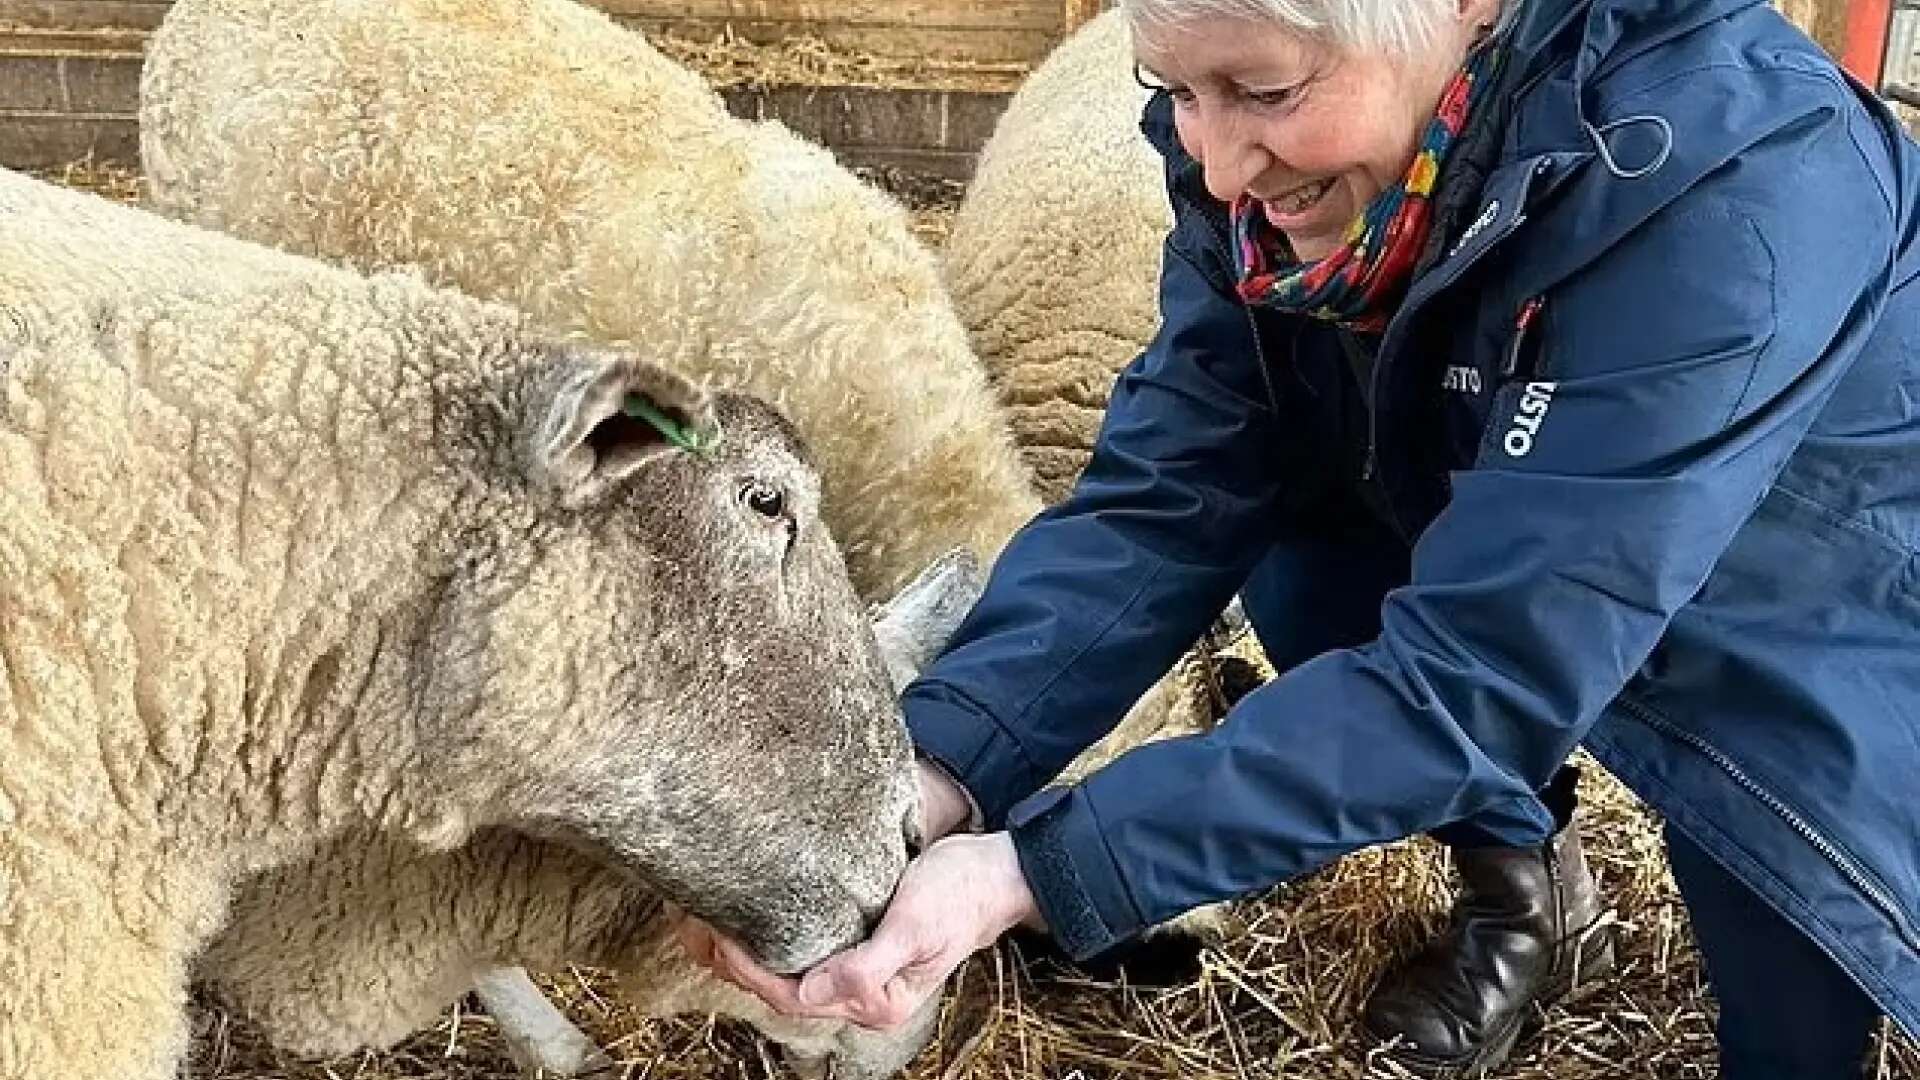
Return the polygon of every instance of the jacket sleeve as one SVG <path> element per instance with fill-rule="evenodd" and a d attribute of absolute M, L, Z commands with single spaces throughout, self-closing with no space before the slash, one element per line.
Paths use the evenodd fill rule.
<path fill-rule="evenodd" d="M 988 827 L 999 828 L 1009 807 L 1047 782 L 1076 755 L 1104 735 L 1219 612 L 1259 557 L 1283 497 L 1278 479 L 1287 472 L 1269 384 L 1249 315 L 1237 300 L 1220 293 L 1202 267 L 1207 256 L 1181 242 L 1193 222 L 1176 226 L 1166 245 L 1160 291 L 1163 324 L 1152 343 L 1118 379 L 1089 465 L 1069 499 L 1041 514 L 1015 537 L 995 564 L 987 589 L 944 653 L 902 696 L 907 722 L 919 751 L 947 769 L 973 797 Z"/>
<path fill-rule="evenodd" d="M 1455 474 L 1452 500 L 1416 543 L 1411 584 L 1388 595 L 1376 641 L 1316 657 L 1246 698 L 1214 732 L 1142 746 L 1074 788 L 1046 790 L 1009 815 L 1023 867 L 1050 927 L 1071 953 L 1084 958 L 1192 907 L 1268 887 L 1363 847 L 1421 832 L 1539 789 L 1652 651 L 1674 613 L 1694 595 L 1803 438 L 1864 339 L 1887 292 L 1893 224 L 1878 190 L 1862 178 L 1814 214 L 1744 178 L 1766 168 L 1732 174 L 1734 193 L 1703 186 L 1681 197 L 1552 295 L 1538 373 L 1500 391 L 1476 468 Z M 1545 408 L 1529 441 L 1505 436 L 1535 405 Z"/>

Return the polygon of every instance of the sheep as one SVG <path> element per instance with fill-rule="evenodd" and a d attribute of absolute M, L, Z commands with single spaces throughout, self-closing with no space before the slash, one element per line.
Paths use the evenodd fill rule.
<path fill-rule="evenodd" d="M 613 970 L 631 1003 L 647 1016 L 709 1011 L 748 1020 L 777 1042 L 794 1066 L 817 1076 L 832 1066 L 841 1080 L 880 1080 L 897 1072 L 928 1037 L 938 1009 L 927 1009 L 906 1032 L 881 1035 L 850 1026 L 787 1020 L 695 967 L 680 950 L 660 896 L 553 842 L 496 829 L 453 851 L 431 851 L 397 837 L 364 832 L 342 836 L 313 858 L 263 875 L 243 888 L 227 926 L 196 965 L 197 980 L 224 1004 L 251 1020 L 280 1047 L 320 1058 L 393 1043 L 426 1025 L 469 987 L 476 987 L 527 1073 L 562 1076 L 586 1070 L 598 1057 L 598 1049 L 549 1005 L 519 969 L 495 967 L 503 960 L 551 971 L 572 963 Z M 893 687 L 904 687 L 952 631 L 985 584 L 977 562 L 963 550 L 945 555 L 879 611 L 873 626 Z"/>
<path fill-rule="evenodd" d="M 477 985 L 491 992 L 483 997 L 529 1075 L 574 1075 L 606 1057 L 542 997 L 518 967 L 496 967 L 502 956 L 538 971 L 585 965 L 613 971 L 627 1003 L 646 1016 L 714 1013 L 746 1020 L 767 1036 L 802 1075 L 875 1080 L 896 1074 L 926 1041 L 938 1016 L 937 1002 L 902 1033 L 873 1033 L 855 1026 L 782 1019 L 753 998 L 709 976 L 685 957 L 659 896 L 576 854 L 566 846 L 507 830 L 488 830 L 453 851 L 430 851 L 399 837 L 370 833 L 344 835 L 305 864 L 262 876 L 235 905 L 233 920 L 196 965 L 196 976 L 221 1004 L 247 1019 L 283 1050 L 324 1058 L 392 1044 L 431 1024 L 450 1003 Z M 527 1033 L 512 1010 L 532 1005 L 555 1030 Z"/>
<path fill-rule="evenodd" d="M 930 254 L 912 238 L 902 207 L 778 124 L 737 121 L 706 83 L 600 13 L 564 0 L 180 0 L 151 42 L 141 87 L 141 152 L 154 206 L 172 216 L 307 255 L 369 268 L 417 264 L 433 280 L 518 306 L 549 325 L 606 341 L 639 340 L 662 310 L 708 335 L 698 375 L 774 402 L 814 449 L 825 483 L 826 516 L 863 598 L 885 598 L 944 551 L 964 546 L 986 563 L 1041 508 Z"/>
<path fill-rule="evenodd" d="M 606 341 L 636 338 L 656 312 L 669 312 L 707 347 L 680 355 L 696 367 L 682 370 L 777 401 L 813 445 L 825 480 L 824 516 L 841 542 L 861 596 L 883 597 L 938 551 L 961 545 L 986 562 L 1040 507 L 931 257 L 913 241 L 900 207 L 776 124 L 736 121 L 701 81 L 601 15 L 563 0 L 178 0 L 150 47 L 142 84 L 142 156 L 155 206 L 191 221 L 362 268 L 417 264 L 433 279 L 522 307 L 544 322 Z M 1128 745 L 1163 723 L 1166 695 L 1156 692 L 1134 709 L 1108 746 Z M 385 1027 L 368 1026 L 369 1045 L 386 1039 Z"/>
<path fill-rule="evenodd" d="M 983 148 L 945 248 L 944 273 L 953 302 L 1007 409 L 1025 460 L 1046 502 L 1062 499 L 1086 465 L 1115 378 L 1147 345 L 1158 325 L 1157 288 L 1161 243 L 1172 225 L 1159 158 L 1138 130 L 1148 92 L 1133 79 L 1129 33 L 1120 11 L 1101 13 L 1061 45 L 1023 82 Z"/>
<path fill-rule="evenodd" d="M 637 350 L 553 338 L 518 311 L 430 287 L 410 273 L 364 277 L 0 171 L 0 654 L 0 1077 L 172 1080 L 185 1047 L 188 964 L 219 929 L 240 881 L 309 859 L 344 836 L 369 834 L 437 854 L 485 850 L 503 830 L 565 847 L 583 871 L 650 892 L 729 928 L 774 968 L 795 972 L 858 938 L 904 868 L 915 797 L 911 754 L 886 672 L 818 508 L 821 485 L 791 427 L 763 402 L 707 392 Z M 639 337 L 663 355 L 679 347 L 665 322 Z"/>

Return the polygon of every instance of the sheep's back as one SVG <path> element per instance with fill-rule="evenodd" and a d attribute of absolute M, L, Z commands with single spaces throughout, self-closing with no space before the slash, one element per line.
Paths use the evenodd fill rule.
<path fill-rule="evenodd" d="M 186 828 L 182 813 L 230 813 L 232 820 L 202 822 L 212 834 L 276 827 L 267 777 L 284 746 L 307 672 L 327 656 L 348 677 L 371 661 L 374 615 L 403 607 L 413 571 L 447 499 L 407 447 L 427 446 L 440 413 L 430 381 L 403 373 L 446 358 L 408 345 L 431 337 L 432 319 L 476 319 L 466 332 L 486 334 L 480 306 L 433 294 L 418 282 L 392 276 L 375 282 L 0 171 L 0 614 L 0 704 L 0 799 L 35 800 L 41 825 L 81 831 L 132 810 L 144 825 Z"/>
<path fill-rule="evenodd" d="M 986 145 L 947 246 L 946 275 L 955 303 L 1011 419 L 1020 449 L 1048 502 L 1063 497 L 1086 464 L 1116 375 L 1149 341 L 1158 324 L 1156 292 L 1161 244 L 1171 220 L 1162 187 L 1159 160 L 1137 128 L 1147 94 L 1133 80 L 1127 27 L 1118 11 L 1101 15 L 1060 47 L 1024 82 Z"/>
<path fill-rule="evenodd" d="M 901 207 L 777 124 L 735 121 L 702 81 L 603 16 L 562 0 L 410 0 L 377 6 L 350 0 L 179 0 L 151 48 L 143 93 L 143 154 L 160 204 L 193 220 L 303 252 L 367 267 L 409 264 L 473 294 L 516 304 L 545 324 L 607 340 L 643 341 L 652 356 L 684 373 L 772 401 L 795 422 L 814 452 L 825 483 L 824 513 L 863 597 L 880 600 L 946 550 L 963 545 L 987 560 L 1039 507 L 932 257 L 914 242 Z"/>

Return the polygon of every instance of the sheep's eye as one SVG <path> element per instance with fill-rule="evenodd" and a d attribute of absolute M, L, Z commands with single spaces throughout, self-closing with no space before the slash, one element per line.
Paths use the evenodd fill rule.
<path fill-rule="evenodd" d="M 742 485 L 739 496 L 742 503 L 755 513 L 770 519 L 777 520 L 785 517 L 786 507 L 784 493 L 778 488 L 759 480 L 751 480 Z"/>

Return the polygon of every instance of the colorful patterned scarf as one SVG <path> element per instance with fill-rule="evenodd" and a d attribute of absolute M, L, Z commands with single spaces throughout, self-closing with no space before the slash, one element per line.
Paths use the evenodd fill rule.
<path fill-rule="evenodd" d="M 1431 198 L 1447 156 L 1473 110 L 1497 80 L 1493 77 L 1504 49 L 1491 45 L 1477 49 L 1447 86 L 1413 162 L 1401 184 L 1380 193 L 1349 226 L 1341 247 L 1313 263 L 1296 260 L 1283 234 L 1267 218 L 1258 201 L 1243 193 L 1230 208 L 1238 263 L 1240 297 L 1250 305 L 1302 313 L 1367 333 L 1382 330 L 1405 290 L 1432 223 Z"/>

